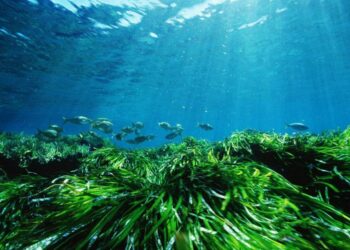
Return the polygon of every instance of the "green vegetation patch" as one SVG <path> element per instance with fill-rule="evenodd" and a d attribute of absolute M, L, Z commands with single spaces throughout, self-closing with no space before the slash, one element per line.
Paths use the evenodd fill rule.
<path fill-rule="evenodd" d="M 67 136 L 58 138 L 53 140 L 40 137 L 21 134 L 0 133 L 0 169 L 2 169 L 4 174 L 10 177 L 18 176 L 25 173 L 32 172 L 45 176 L 50 175 L 54 175 L 60 172 L 70 171 L 79 167 L 79 160 L 87 156 L 92 151 L 98 147 L 112 144 L 102 139 L 97 143 L 90 138 L 84 134 L 76 136 Z"/>
<path fill-rule="evenodd" d="M 236 133 L 222 142 L 212 144 L 187 137 L 180 145 L 170 144 L 160 148 L 130 151 L 109 146 L 87 151 L 79 156 L 79 168 L 54 177 L 32 174 L 26 174 L 10 179 L 4 176 L 0 186 L 0 249 L 38 248 L 53 249 L 246 249 L 348 249 L 350 245 L 350 221 L 349 210 L 344 201 L 349 199 L 350 175 L 349 167 L 350 159 L 349 141 L 350 130 L 320 135 L 282 135 L 249 131 Z"/>

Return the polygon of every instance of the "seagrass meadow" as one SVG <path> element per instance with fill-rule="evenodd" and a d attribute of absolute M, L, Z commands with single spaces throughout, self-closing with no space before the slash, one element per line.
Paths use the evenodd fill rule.
<path fill-rule="evenodd" d="M 29 135 L 0 133 L 0 165 L 1 171 L 0 194 L 0 249 L 234 249 L 350 249 L 350 128 L 343 131 L 329 132 L 318 135 L 306 134 L 288 135 L 250 131 L 236 132 L 223 141 L 212 143 L 188 137 L 178 144 L 168 144 L 157 148 L 137 150 L 120 149 L 102 138 L 99 142 L 80 139 L 76 136 L 65 136 L 53 141 L 40 139 Z"/>

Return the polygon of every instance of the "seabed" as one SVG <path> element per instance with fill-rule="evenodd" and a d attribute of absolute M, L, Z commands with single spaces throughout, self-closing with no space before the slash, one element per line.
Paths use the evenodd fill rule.
<path fill-rule="evenodd" d="M 236 132 L 222 142 L 211 143 L 188 137 L 179 144 L 169 144 L 155 149 L 127 150 L 118 148 L 106 140 L 92 140 L 75 136 L 65 136 L 52 140 L 21 134 L 0 133 L 0 249 L 176 249 L 180 250 L 195 249 L 341 249 L 350 249 L 350 127 L 343 131 L 329 132 L 319 135 L 306 134 L 292 135 L 250 131 Z"/>

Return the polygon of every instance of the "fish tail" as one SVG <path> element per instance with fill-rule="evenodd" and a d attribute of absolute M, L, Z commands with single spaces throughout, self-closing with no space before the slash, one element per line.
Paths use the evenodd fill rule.
<path fill-rule="evenodd" d="M 67 118 L 66 117 L 62 117 L 63 121 L 63 124 L 66 124 L 67 122 Z"/>

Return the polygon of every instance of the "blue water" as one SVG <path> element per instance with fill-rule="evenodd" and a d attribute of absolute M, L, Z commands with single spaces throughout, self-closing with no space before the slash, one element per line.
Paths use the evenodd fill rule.
<path fill-rule="evenodd" d="M 62 116 L 84 115 L 91 118 L 108 117 L 113 121 L 115 131 L 135 121 L 142 121 L 146 125 L 142 133 L 156 135 L 156 139 L 139 146 L 158 146 L 168 141 L 164 139 L 166 132 L 157 126 L 157 122 L 166 121 L 174 125 L 179 122 L 184 128 L 183 136 L 193 136 L 213 141 L 221 140 L 237 130 L 250 129 L 292 133 L 292 129 L 286 129 L 285 124 L 291 122 L 303 122 L 309 126 L 312 133 L 345 128 L 350 124 L 350 2 L 346 0 L 205 0 L 188 1 L 142 0 L 137 1 L 115 0 L 90 1 L 86 0 L 36 0 L 26 1 L 0 0 L 0 130 L 33 134 L 53 123 L 62 124 Z M 66 135 L 88 130 L 89 126 L 64 125 Z M 203 131 L 196 126 L 198 122 L 210 123 L 215 128 L 211 131 Z M 115 142 L 121 146 L 128 146 L 123 142 Z M 174 142 L 181 141 L 179 136 Z"/>

